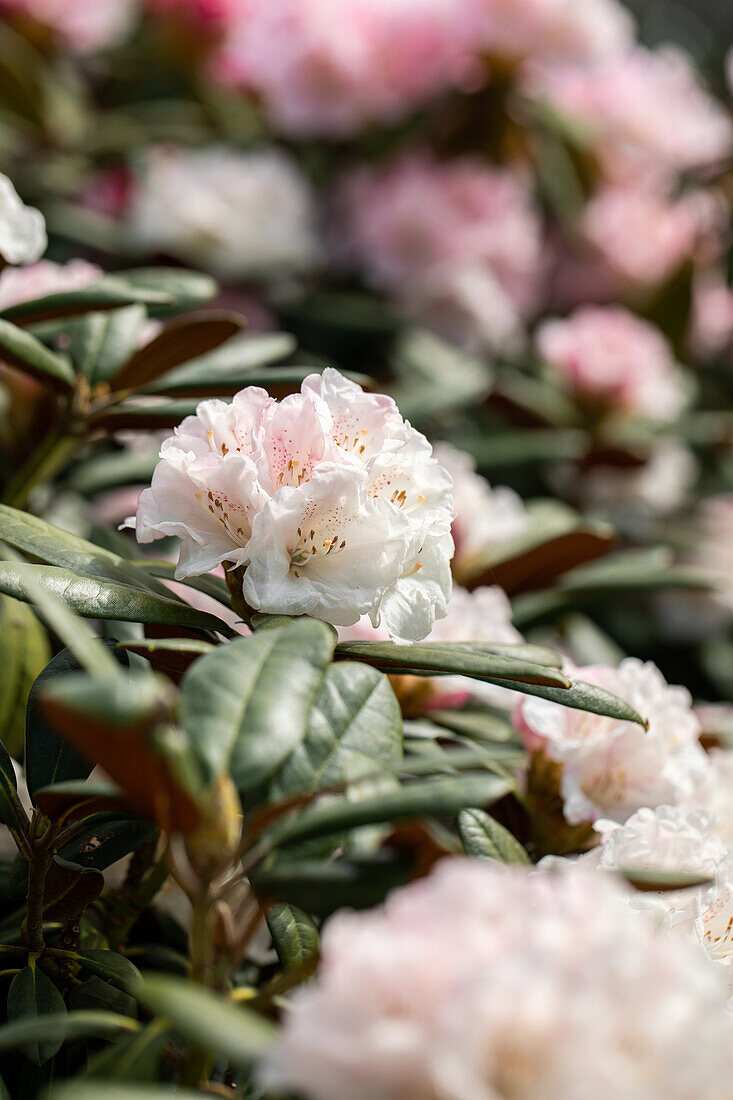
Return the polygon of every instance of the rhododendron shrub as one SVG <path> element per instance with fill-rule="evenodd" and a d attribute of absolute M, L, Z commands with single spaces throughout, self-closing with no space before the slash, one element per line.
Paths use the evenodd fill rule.
<path fill-rule="evenodd" d="M 0 1096 L 15 1100 L 114 1100 L 218 1094 L 256 1100 L 733 1100 L 733 277 L 733 12 L 704 0 L 682 18 L 646 0 L 0 0 L 0 437 Z"/>

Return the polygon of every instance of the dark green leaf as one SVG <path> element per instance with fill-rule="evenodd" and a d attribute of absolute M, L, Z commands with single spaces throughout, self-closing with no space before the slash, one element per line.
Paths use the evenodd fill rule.
<path fill-rule="evenodd" d="M 266 916 L 267 922 L 280 963 L 285 969 L 303 968 L 315 962 L 318 956 L 319 942 L 318 930 L 311 918 L 302 909 L 283 903 L 277 903 L 270 908 Z"/>
<path fill-rule="evenodd" d="M 136 1020 L 104 1012 L 85 1011 L 62 1014 L 58 1012 L 52 1015 L 45 1014 L 20 1018 L 0 1027 L 0 1053 L 31 1044 L 46 1047 L 55 1046 L 56 1051 L 67 1040 L 83 1037 L 111 1038 L 122 1032 L 140 1031 L 140 1025 Z"/>
<path fill-rule="evenodd" d="M 302 858 L 278 858 L 256 868 L 251 877 L 252 884 L 262 897 L 280 899 L 288 904 L 298 906 L 320 917 L 326 917 L 341 908 L 366 909 L 381 903 L 389 892 L 407 881 L 413 869 L 413 861 L 402 853 L 386 852 L 382 851 L 372 856 L 317 860 Z"/>
<path fill-rule="evenodd" d="M 466 852 L 472 856 L 492 859 L 499 862 L 511 864 L 529 864 L 530 860 L 524 848 L 508 830 L 484 811 L 472 808 L 464 810 L 458 815 L 458 830 Z"/>
<path fill-rule="evenodd" d="M 242 319 L 231 314 L 212 314 L 199 317 L 188 317 L 173 322 L 144 346 L 134 353 L 121 370 L 110 381 L 114 391 L 139 388 L 193 358 L 211 351 L 239 332 L 242 326 Z"/>
<path fill-rule="evenodd" d="M 0 319 L 0 360 L 29 374 L 33 377 L 56 389 L 71 393 L 75 386 L 75 375 L 67 360 L 52 352 L 31 334 L 5 320 Z"/>
<path fill-rule="evenodd" d="M 67 569 L 41 565 L 0 561 L 0 591 L 17 599 L 36 602 L 36 593 L 38 586 L 60 600 L 71 610 L 82 616 L 100 619 L 180 626 L 195 630 L 230 631 L 227 626 L 214 616 L 197 610 L 174 599 L 136 589 L 127 584 L 112 582 L 96 576 L 84 576 Z"/>
<path fill-rule="evenodd" d="M 369 666 L 344 661 L 328 668 L 309 720 L 305 738 L 291 753 L 273 783 L 272 798 L 279 799 L 342 784 L 383 767 L 386 771 L 394 772 L 402 757 L 402 728 L 400 708 L 388 678 Z"/>
<path fill-rule="evenodd" d="M 200 658 L 185 675 L 181 687 L 181 721 L 212 778 L 228 770 L 239 791 L 243 793 L 270 777 L 305 736 L 311 711 L 333 650 L 334 638 L 330 628 L 317 620 L 303 619 L 280 630 L 265 631 L 231 642 Z"/>
<path fill-rule="evenodd" d="M 113 276 L 108 276 L 82 289 L 58 292 L 17 304 L 0 311 L 0 317 L 19 326 L 25 326 L 62 318 L 73 317 L 83 314 L 105 311 L 135 306 L 167 307 L 173 301 L 168 294 L 152 290 L 135 290 L 120 279 Z"/>
<path fill-rule="evenodd" d="M 66 1014 L 66 1008 L 62 997 L 54 984 L 40 969 L 34 961 L 16 974 L 9 988 L 7 1004 L 8 1026 L 0 1029 L 0 1049 L 3 1049 L 3 1040 L 13 1025 L 36 1025 L 49 1022 L 44 1017 Z M 22 1043 L 22 1053 L 34 1064 L 41 1065 L 55 1055 L 63 1043 L 63 1038 L 53 1035 L 53 1027 L 48 1034 L 41 1026 L 33 1039 Z M 21 1046 L 21 1042 L 16 1041 L 13 1046 Z"/>
<path fill-rule="evenodd" d="M 113 951 L 103 950 L 85 950 L 81 949 L 69 953 L 73 960 L 78 963 L 88 972 L 111 982 L 123 990 L 127 991 L 139 981 L 141 977 L 140 973 L 135 965 L 122 955 Z"/>
<path fill-rule="evenodd" d="M 144 306 L 133 305 L 126 308 L 105 313 L 94 313 L 79 321 L 73 322 L 69 327 L 70 344 L 69 351 L 79 371 L 94 385 L 108 380 L 118 371 L 134 352 L 139 342 L 141 330 L 146 316 Z"/>
<path fill-rule="evenodd" d="M 215 648 L 212 644 L 199 640 L 182 638 L 184 639 L 152 639 L 139 642 L 129 642 L 119 643 L 118 649 L 136 654 L 147 659 L 156 671 L 162 671 L 175 677 L 184 673 L 199 657 Z"/>
<path fill-rule="evenodd" d="M 512 789 L 512 783 L 494 775 L 469 775 L 443 778 L 416 783 L 354 801 L 344 798 L 327 799 L 317 804 L 308 806 L 273 826 L 266 835 L 271 845 L 281 845 L 347 830 L 369 824 L 382 823 L 424 817 L 449 817 L 470 806 L 486 806 L 496 801 Z"/>
<path fill-rule="evenodd" d="M 149 1011 L 169 1021 L 178 1032 L 194 1045 L 208 1052 L 225 1058 L 239 1066 L 248 1064 L 266 1053 L 274 1041 L 276 1030 L 271 1023 L 247 1010 L 228 1003 L 202 987 L 171 976 L 149 975 L 135 988 L 136 995 Z"/>
<path fill-rule="evenodd" d="M 150 305 L 147 310 L 151 316 L 160 317 L 199 307 L 214 297 L 218 289 L 215 280 L 205 274 L 180 268 L 151 267 L 128 270 L 116 273 L 115 279 L 136 290 L 146 292 L 151 291 L 165 296 L 166 301 L 158 305 Z"/>
<path fill-rule="evenodd" d="M 82 868 L 92 868 L 103 871 L 153 837 L 157 830 L 151 822 L 144 819 L 128 816 L 121 816 L 118 811 L 93 814 L 89 819 L 86 828 L 59 851 L 59 855 L 66 861 Z"/>
<path fill-rule="evenodd" d="M 300 391 L 303 380 L 314 373 L 313 366 L 274 366 L 263 369 L 250 369 L 238 372 L 208 372 L 205 378 L 198 382 L 186 381 L 169 384 L 169 378 L 164 379 L 160 384 L 152 384 L 145 389 L 146 393 L 184 397 L 204 398 L 210 396 L 230 397 L 246 386 L 256 386 L 265 388 L 272 397 L 279 399 Z M 353 372 L 344 372 L 351 380 L 368 386 L 370 380 L 362 375 L 358 375 Z"/>
<path fill-rule="evenodd" d="M 157 1070 L 163 1050 L 169 1039 L 167 1028 L 158 1021 L 153 1021 L 138 1034 L 126 1036 L 110 1047 L 89 1057 L 83 1075 L 96 1081 L 133 1082 L 149 1082 L 157 1077 Z M 101 1094 L 95 1093 L 95 1100 L 98 1095 L 108 1096 L 107 1088 L 120 1090 L 120 1085 L 110 1086 L 101 1083 Z M 164 1097 L 166 1093 L 162 1090 L 156 1096 Z M 177 1089 L 176 1096 L 180 1096 L 182 1091 Z M 134 1095 L 140 1096 L 139 1090 Z"/>
<path fill-rule="evenodd" d="M 417 675 L 458 674 L 490 682 L 511 680 L 523 684 L 534 684 L 561 689 L 570 687 L 570 680 L 557 669 L 505 655 L 498 655 L 491 647 L 470 643 L 455 645 L 423 642 L 412 645 L 402 645 L 386 642 L 340 642 L 336 650 L 337 655 L 350 657 L 386 670 Z"/>

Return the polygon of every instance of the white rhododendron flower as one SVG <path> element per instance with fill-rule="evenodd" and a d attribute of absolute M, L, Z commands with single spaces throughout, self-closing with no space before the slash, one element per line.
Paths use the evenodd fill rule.
<path fill-rule="evenodd" d="M 451 587 L 450 575 L 452 502 L 450 477 L 434 458 L 428 441 L 404 420 L 390 397 L 367 394 L 332 368 L 305 378 L 300 392 L 278 403 L 263 390 L 250 386 L 235 396 L 231 405 L 219 400 L 203 401 L 163 444 L 150 488 L 141 493 L 136 518 L 137 538 L 144 543 L 170 534 L 181 538 L 178 578 L 204 573 L 221 563 L 245 567 L 243 591 L 248 605 L 263 612 L 314 615 L 337 625 L 351 625 L 366 613 L 378 625 L 382 614 L 390 636 L 410 640 L 426 637 L 435 619 L 444 616 Z"/>
<path fill-rule="evenodd" d="M 281 151 L 267 147 L 245 152 L 218 147 L 190 150 L 166 147 L 153 149 L 148 156 L 143 176 L 133 196 L 129 219 L 131 234 L 141 246 L 173 255 L 228 279 L 285 275 L 311 270 L 319 260 L 314 197 L 297 164 Z"/>
<path fill-rule="evenodd" d="M 489 644 L 514 645 L 522 643 L 523 637 L 511 622 L 512 611 L 511 604 L 504 590 L 498 586 L 480 587 L 470 591 L 454 584 L 445 617 L 437 621 L 431 632 L 425 640 L 431 643 L 482 642 Z M 422 708 L 457 708 L 463 706 L 471 696 L 491 705 L 508 708 L 516 702 L 517 694 L 511 690 L 462 676 L 415 677 L 403 676 L 399 680 L 414 682 L 419 691 Z M 390 637 L 384 623 L 375 628 L 367 618 L 338 632 L 341 641 L 386 641 Z"/>
<path fill-rule="evenodd" d="M 366 913 L 340 913 L 325 926 L 319 978 L 294 994 L 282 1034 L 263 1072 L 266 1086 L 315 1100 L 563 1100 L 715 1100 L 730 1096 L 732 1018 L 725 1012 L 726 992 L 722 977 L 699 950 L 682 939 L 669 939 L 628 909 L 623 888 L 599 873 L 568 865 L 552 873 L 531 872 L 480 861 L 444 860 L 430 876 L 392 894 L 384 906 Z"/>
<path fill-rule="evenodd" d="M 529 751 L 543 751 L 548 757 L 563 764 L 561 787 L 565 818 L 572 824 L 605 817 L 621 824 L 638 809 L 689 800 L 707 775 L 707 759 L 698 742 L 700 727 L 687 689 L 669 685 L 654 664 L 628 657 L 618 667 L 592 666 L 573 670 L 574 678 L 602 688 L 629 702 L 650 724 L 647 732 L 638 724 L 575 710 L 538 698 L 523 698 L 515 713 L 516 726 Z"/>
<path fill-rule="evenodd" d="M 437 443 L 434 448 L 435 457 L 451 476 L 453 483 L 453 498 L 455 513 L 452 530 L 455 547 L 454 567 L 460 568 L 485 557 L 495 548 L 510 543 L 526 534 L 530 525 L 530 517 L 520 496 L 513 490 L 504 486 L 493 487 L 476 472 L 476 463 L 470 455 L 446 443 Z"/>
<path fill-rule="evenodd" d="M 37 262 L 45 251 L 47 244 L 45 221 L 42 214 L 37 209 L 24 205 L 8 177 L 0 173 L 0 258 L 10 264 L 25 264 Z"/>
<path fill-rule="evenodd" d="M 634 28 L 632 16 L 618 0 L 531 0 L 484 0 L 485 16 L 483 46 L 490 56 L 512 61 L 541 60 L 550 62 L 567 61 L 589 61 L 625 52 L 632 45 Z"/>

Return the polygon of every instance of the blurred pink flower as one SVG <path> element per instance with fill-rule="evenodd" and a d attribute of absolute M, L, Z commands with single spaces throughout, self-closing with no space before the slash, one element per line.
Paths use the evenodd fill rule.
<path fill-rule="evenodd" d="M 588 307 L 579 308 L 567 320 L 552 319 L 544 321 L 537 330 L 536 343 L 538 352 L 564 386 L 580 399 L 602 404 L 609 410 L 633 414 L 661 421 L 675 421 L 689 402 L 690 397 L 683 373 L 675 362 L 672 349 L 657 328 L 621 307 Z"/>
<path fill-rule="evenodd" d="M 344 178 L 335 198 L 336 216 L 342 235 L 337 243 L 347 262 L 362 269 L 367 283 L 396 296 L 407 310 L 442 331 L 480 345 L 503 346 L 520 338 L 523 320 L 536 305 L 542 261 L 542 226 L 525 177 L 510 168 L 495 169 L 467 158 L 441 163 L 422 153 L 412 153 L 382 167 L 361 169 Z"/>
<path fill-rule="evenodd" d="M 633 51 L 599 60 L 596 64 L 536 67 L 527 78 L 525 90 L 533 97 L 547 101 L 551 107 L 579 128 L 584 138 L 597 153 L 605 172 L 614 179 L 644 176 L 668 178 L 684 171 L 706 166 L 728 156 L 733 148 L 733 126 L 727 112 L 702 87 L 690 59 L 679 51 L 670 50 L 651 51 L 637 46 Z"/>
<path fill-rule="evenodd" d="M 624 888 L 609 875 L 567 864 L 550 873 L 503 866 L 493 861 L 453 858 L 441 862 L 430 876 L 394 892 L 383 906 L 364 913 L 340 912 L 325 925 L 319 975 L 296 991 L 285 1015 L 284 1028 L 262 1071 L 264 1088 L 317 1100 L 495 1100 L 716 1100 L 729 1094 L 732 1019 L 727 1012 L 724 978 L 695 945 L 663 935 L 628 909 Z"/>
<path fill-rule="evenodd" d="M 79 54 L 89 53 L 116 45 L 127 36 L 131 29 L 138 11 L 138 0 L 0 0 L 0 9 L 18 12 L 54 30 L 68 48 Z"/>
<path fill-rule="evenodd" d="M 692 700 L 686 688 L 669 685 L 654 664 L 628 657 L 618 667 L 592 666 L 571 670 L 573 677 L 609 691 L 630 704 L 650 723 L 647 731 L 635 723 L 578 711 L 540 698 L 524 697 L 515 710 L 515 725 L 529 752 L 543 751 L 550 759 L 564 764 L 561 785 L 566 820 L 572 824 L 603 818 L 622 823 L 638 809 L 686 801 L 706 778 L 707 760 L 698 742 L 700 726 L 692 708 Z"/>
<path fill-rule="evenodd" d="M 618 280 L 642 286 L 652 286 L 672 276 L 685 260 L 690 257 L 717 213 L 706 195 L 697 190 L 674 200 L 655 187 L 637 186 L 610 186 L 601 189 L 588 203 L 581 216 L 580 230 L 587 242 L 591 245 Z"/>
<path fill-rule="evenodd" d="M 369 123 L 396 120 L 440 92 L 463 81 L 473 67 L 481 14 L 480 0 L 338 0 L 250 0 L 242 5 L 240 17 L 231 22 L 221 50 L 213 65 L 218 77 L 243 85 L 260 96 L 270 121 L 277 129 L 294 136 L 349 136 Z"/>
<path fill-rule="evenodd" d="M 484 0 L 485 13 L 482 43 L 489 55 L 504 60 L 543 60 L 554 61 L 584 60 L 617 54 L 629 48 L 633 41 L 634 24 L 631 15 L 618 0 L 509 0 Z"/>
<path fill-rule="evenodd" d="M 154 15 L 182 15 L 186 17 L 191 16 L 205 23 L 211 23 L 220 24 L 225 26 L 238 16 L 246 13 L 251 4 L 251 0 L 145 0 L 147 9 Z"/>
<path fill-rule="evenodd" d="M 528 532 L 531 521 L 523 501 L 515 491 L 505 486 L 492 487 L 487 480 L 477 473 L 475 460 L 468 453 L 443 442 L 434 445 L 434 456 L 450 475 L 453 481 L 453 502 L 455 514 L 452 527 L 455 549 L 453 567 L 461 571 L 470 570 L 497 549 L 520 539 Z"/>
<path fill-rule="evenodd" d="M 692 315 L 689 339 L 690 348 L 695 355 L 705 358 L 716 355 L 730 347 L 733 342 L 733 289 L 726 282 L 722 272 L 713 268 L 697 273 L 693 283 Z"/>
<path fill-rule="evenodd" d="M 100 267 L 83 259 L 73 259 L 64 264 L 59 264 L 49 260 L 42 260 L 24 267 L 14 268 L 7 268 L 0 273 L 0 308 L 4 309 L 17 304 L 58 292 L 82 289 L 101 278 L 104 273 Z"/>

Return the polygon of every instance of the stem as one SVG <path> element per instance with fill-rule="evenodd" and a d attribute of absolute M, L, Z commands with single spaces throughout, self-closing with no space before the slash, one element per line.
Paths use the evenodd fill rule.
<path fill-rule="evenodd" d="M 37 955 L 43 952 L 45 945 L 43 934 L 43 912 L 45 880 L 48 868 L 48 856 L 44 853 L 29 864 L 28 881 L 28 889 L 26 903 L 26 916 L 21 929 L 24 940 L 30 954 Z"/>
<path fill-rule="evenodd" d="M 192 900 L 193 910 L 190 937 L 191 974 L 193 980 L 206 985 L 210 976 L 209 955 L 209 941 L 210 937 L 209 918 L 211 910 L 211 901 L 208 890 L 203 890 Z"/>

